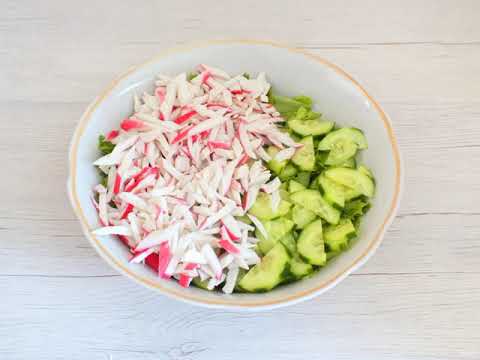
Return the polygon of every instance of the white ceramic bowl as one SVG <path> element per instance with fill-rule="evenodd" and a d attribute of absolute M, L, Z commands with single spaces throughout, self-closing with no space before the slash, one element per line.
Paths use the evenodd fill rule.
<path fill-rule="evenodd" d="M 73 137 L 70 150 L 68 190 L 73 208 L 79 219 L 85 235 L 96 250 L 113 268 L 139 283 L 158 292 L 183 301 L 208 307 L 243 309 L 267 309 L 295 303 L 323 293 L 337 284 L 366 261 L 378 247 L 398 207 L 402 183 L 402 169 L 399 151 L 390 123 L 385 113 L 360 85 L 341 69 L 325 60 L 299 50 L 260 41 L 215 41 L 171 50 L 142 65 L 132 68 L 109 85 L 88 108 L 78 124 Z M 97 172 L 91 163 L 98 157 L 97 146 L 98 135 L 118 126 L 120 120 L 132 112 L 132 91 L 152 90 L 155 76 L 160 73 L 173 74 L 190 70 L 200 63 L 204 63 L 224 69 L 232 74 L 246 72 L 254 74 L 260 71 L 265 71 L 276 92 L 287 95 L 305 94 L 312 97 L 322 113 L 339 124 L 357 127 L 363 130 L 369 142 L 369 149 L 362 152 L 361 157 L 363 162 L 372 169 L 377 181 L 377 187 L 372 209 L 367 214 L 362 224 L 361 236 L 350 249 L 334 260 L 310 278 L 277 288 L 270 292 L 258 294 L 226 294 L 204 291 L 194 287 L 184 289 L 175 282 L 162 280 L 145 265 L 128 263 L 129 253 L 122 243 L 113 237 L 98 238 L 90 232 L 99 226 L 96 212 L 90 200 L 92 186 L 98 181 Z"/>

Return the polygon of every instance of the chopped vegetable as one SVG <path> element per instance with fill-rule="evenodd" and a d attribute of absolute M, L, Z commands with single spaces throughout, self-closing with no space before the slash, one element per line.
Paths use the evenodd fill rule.
<path fill-rule="evenodd" d="M 111 141 L 107 140 L 106 139 L 104 135 L 100 135 L 98 141 L 98 147 L 101 153 L 105 155 L 110 154 L 113 150 L 115 146 Z"/>

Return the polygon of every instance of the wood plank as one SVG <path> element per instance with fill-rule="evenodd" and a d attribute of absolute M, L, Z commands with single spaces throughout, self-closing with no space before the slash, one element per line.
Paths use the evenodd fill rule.
<path fill-rule="evenodd" d="M 22 310 L 0 314 L 0 336 L 7 341 L 0 342 L 0 354 L 12 360 L 20 347 L 24 358 L 48 359 L 55 358 L 82 359 L 151 359 L 209 359 L 213 358 L 236 359 L 248 356 L 257 359 L 295 359 L 301 354 L 330 359 L 415 359 L 478 360 L 480 337 L 477 331 L 465 332 L 475 329 L 480 319 L 477 309 L 480 291 L 477 285 L 480 280 L 480 274 L 430 274 L 426 275 L 402 275 L 352 276 L 333 290 L 316 299 L 294 307 L 270 312 L 246 313 L 206 310 L 173 302 L 120 278 L 82 278 L 0 277 L 0 292 L 12 294 L 4 300 L 3 307 Z"/>

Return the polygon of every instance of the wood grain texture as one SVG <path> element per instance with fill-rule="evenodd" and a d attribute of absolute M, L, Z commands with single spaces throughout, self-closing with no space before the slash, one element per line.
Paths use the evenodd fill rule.
<path fill-rule="evenodd" d="M 480 118 L 480 3 L 476 1 L 302 1 L 298 2 L 246 1 L 225 4 L 214 1 L 143 2 L 93 1 L 71 2 L 3 1 L 0 18 L 0 152 L 2 156 L 0 223 L 0 292 L 3 306 L 0 312 L 0 359 L 100 359 L 104 360 L 145 359 L 299 359 L 472 359 L 480 359 Z M 401 209 L 378 252 L 364 267 L 322 297 L 286 309 L 252 314 L 199 309 L 160 297 L 122 277 L 104 263 L 84 239 L 64 192 L 67 173 L 67 148 L 74 126 L 89 101 L 119 73 L 169 47 L 195 40 L 230 37 L 271 39 L 303 47 L 342 66 L 365 86 L 390 114 L 402 149 L 406 171 L 405 191 Z"/>

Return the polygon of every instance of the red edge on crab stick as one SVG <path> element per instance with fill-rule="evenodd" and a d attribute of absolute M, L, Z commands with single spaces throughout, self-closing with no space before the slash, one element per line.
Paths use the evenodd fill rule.
<path fill-rule="evenodd" d="M 174 122 L 177 124 L 182 124 L 187 121 L 192 117 L 197 114 L 197 112 L 193 110 L 191 111 L 186 113 L 182 115 L 177 118 L 176 118 Z"/>
<path fill-rule="evenodd" d="M 119 131 L 117 130 L 111 130 L 108 134 L 107 133 L 106 140 L 110 141 L 114 139 L 119 135 Z"/>
<path fill-rule="evenodd" d="M 127 132 L 136 129 L 143 128 L 144 126 L 144 122 L 136 119 L 127 118 L 122 121 L 121 126 L 122 129 Z"/>

